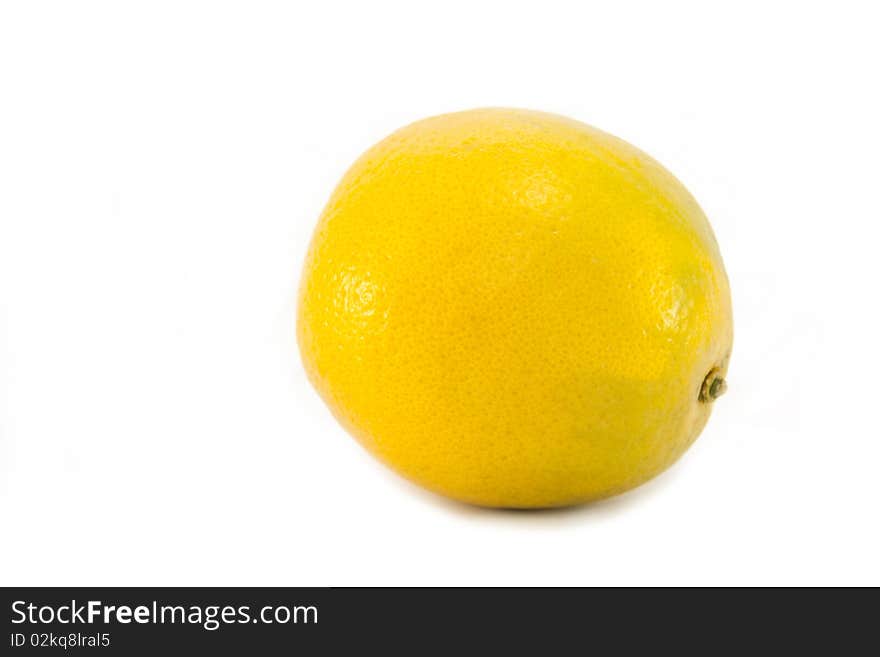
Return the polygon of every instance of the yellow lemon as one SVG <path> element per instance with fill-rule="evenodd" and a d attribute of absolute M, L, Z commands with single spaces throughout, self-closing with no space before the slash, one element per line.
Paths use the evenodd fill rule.
<path fill-rule="evenodd" d="M 732 317 L 729 287 L 716 240 L 704 213 L 681 183 L 653 159 L 620 139 L 576 121 L 556 115 L 516 109 L 482 109 L 431 117 L 403 128 L 368 150 L 344 175 L 319 220 L 305 262 L 298 309 L 298 343 L 308 376 L 336 417 L 363 446 L 402 475 L 437 493 L 477 505 L 524 508 L 570 505 L 609 496 L 641 484 L 670 466 L 699 435 L 721 391 L 732 343 Z"/>

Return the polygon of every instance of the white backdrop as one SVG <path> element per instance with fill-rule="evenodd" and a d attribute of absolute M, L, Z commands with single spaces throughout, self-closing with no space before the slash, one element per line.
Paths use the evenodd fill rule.
<path fill-rule="evenodd" d="M 373 2 L 2 2 L 0 16 L 0 585 L 716 584 L 880 584 L 877 310 L 880 145 L 876 21 L 870 3 L 738 2 Z M 673 469 L 637 491 L 594 506 L 544 513 L 482 511 L 447 502 L 412 487 L 373 461 L 334 421 L 306 381 L 295 346 L 295 292 L 310 231 L 339 176 L 359 153 L 397 127 L 427 115 L 487 105 L 528 107 L 570 115 L 627 139 L 660 160 L 690 188 L 713 222 L 733 287 L 736 334 L 729 386 L 700 440 Z"/>

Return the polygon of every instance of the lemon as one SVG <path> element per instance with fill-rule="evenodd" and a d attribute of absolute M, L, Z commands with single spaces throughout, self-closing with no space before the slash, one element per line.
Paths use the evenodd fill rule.
<path fill-rule="evenodd" d="M 672 465 L 697 437 L 721 391 L 733 340 L 729 286 L 713 231 L 697 203 L 680 182 L 654 160 L 626 142 L 580 122 L 543 112 L 494 108 L 440 115 L 402 128 L 367 151 L 342 178 L 320 218 L 305 261 L 298 307 L 297 338 L 308 377 L 343 426 L 368 450 L 403 476 L 439 494 L 478 505 L 523 508 L 569 505 L 607 497 L 639 485 Z"/>

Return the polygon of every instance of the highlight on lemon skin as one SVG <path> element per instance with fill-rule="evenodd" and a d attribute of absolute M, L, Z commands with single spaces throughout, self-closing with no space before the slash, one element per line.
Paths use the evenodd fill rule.
<path fill-rule="evenodd" d="M 624 141 L 573 119 L 530 110 L 487 108 L 432 117 L 402 128 L 368 150 L 347 171 L 330 198 L 315 229 L 302 273 L 297 324 L 298 343 L 307 375 L 336 418 L 364 447 L 398 473 L 432 491 L 468 503 L 490 507 L 539 508 L 583 503 L 626 491 L 654 477 L 675 462 L 701 433 L 714 405 L 728 387 L 727 372 L 733 337 L 729 286 L 716 239 L 704 213 L 684 186 L 655 160 Z"/>

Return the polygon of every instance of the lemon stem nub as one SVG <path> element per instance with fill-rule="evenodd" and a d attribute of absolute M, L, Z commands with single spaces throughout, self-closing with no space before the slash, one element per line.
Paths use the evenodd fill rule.
<path fill-rule="evenodd" d="M 711 402 L 715 400 L 725 393 L 727 389 L 727 383 L 715 368 L 705 378 L 699 394 L 699 401 L 704 402 Z"/>

